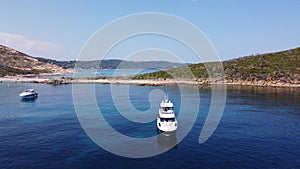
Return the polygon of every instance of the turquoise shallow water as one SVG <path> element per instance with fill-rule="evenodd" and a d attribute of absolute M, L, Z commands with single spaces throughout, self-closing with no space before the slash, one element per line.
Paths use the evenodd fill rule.
<path fill-rule="evenodd" d="M 96 100 L 105 118 L 114 129 L 127 136 L 138 138 L 144 138 L 157 135 L 155 120 L 145 123 L 135 123 L 125 118 L 118 113 L 118 109 L 126 108 L 125 96 L 119 95 L 115 100 L 118 104 L 117 109 L 111 95 L 112 88 L 121 91 L 125 88 L 129 88 L 130 102 L 136 110 L 150 112 L 150 116 L 155 115 L 157 109 L 154 105 L 162 100 L 154 101 L 152 106 L 148 96 L 154 91 L 166 91 L 174 103 L 176 112 L 184 108 L 179 106 L 181 102 L 179 95 L 190 100 L 191 105 L 183 105 L 192 110 L 193 100 L 200 98 L 200 103 L 197 118 L 193 127 L 186 137 L 175 147 L 169 147 L 169 142 L 178 141 L 178 135 L 171 138 L 159 138 L 153 143 L 157 148 L 170 150 L 162 154 L 150 158 L 133 159 L 115 155 L 100 147 L 89 138 L 79 123 L 74 107 L 72 95 L 72 85 L 50 86 L 52 85 L 17 83 L 0 83 L 0 168 L 297 168 L 300 164 L 300 152 L 299 148 L 300 140 L 300 89 L 288 89 L 253 87 L 228 87 L 227 94 L 226 107 L 219 125 L 213 135 L 203 144 L 198 143 L 199 134 L 203 126 L 210 105 L 211 93 L 210 89 L 200 89 L 200 96 L 194 93 L 181 93 L 176 86 L 163 87 L 155 86 L 150 87 L 144 86 L 109 85 L 95 84 Z M 37 99 L 32 101 L 21 101 L 18 97 L 18 93 L 33 86 L 40 95 Z M 93 84 L 81 84 L 86 87 L 93 88 Z M 118 141 L 113 141 L 107 144 L 113 144 Z M 87 109 L 91 106 L 87 103 Z"/>
<path fill-rule="evenodd" d="M 125 76 L 131 76 L 139 74 L 143 74 L 155 72 L 159 71 L 159 69 L 158 69 L 152 68 L 154 69 L 77 69 L 74 74 L 64 74 L 45 76 L 48 77 L 52 78 L 69 77 L 74 77 L 72 76 L 79 77 L 106 77 Z"/>

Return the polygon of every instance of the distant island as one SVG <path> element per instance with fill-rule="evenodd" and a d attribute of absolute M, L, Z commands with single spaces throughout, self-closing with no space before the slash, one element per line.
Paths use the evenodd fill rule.
<path fill-rule="evenodd" d="M 58 61 L 50 59 L 40 58 L 35 58 L 42 62 L 47 63 L 53 64 L 61 67 L 65 69 L 67 69 L 71 68 L 72 70 L 76 65 L 76 69 L 167 69 L 179 67 L 186 65 L 187 64 L 180 63 L 176 63 L 164 61 L 130 61 L 115 59 L 102 60 L 84 61 L 74 61 L 76 60 L 70 61 Z"/>
<path fill-rule="evenodd" d="M 219 83 L 209 77 L 205 65 L 214 63 L 186 64 L 156 61 L 142 62 L 115 60 L 89 61 L 58 61 L 49 59 L 33 57 L 13 49 L 0 45 L 0 73 L 1 81 L 10 80 L 10 81 L 33 82 L 53 84 L 78 83 L 119 83 L 143 85 L 162 85 L 176 83 L 180 83 L 204 85 L 208 85 L 212 83 Z M 300 87 L 300 48 L 296 48 L 285 51 L 247 56 L 222 62 L 224 69 L 225 77 L 223 77 L 227 84 L 240 85 L 271 86 Z M 163 70 L 158 72 L 138 75 L 130 77 L 96 77 L 96 79 L 84 78 L 72 79 L 74 78 L 48 79 L 40 79 L 24 78 L 20 79 L 20 75 L 32 74 L 37 75 L 45 73 L 51 74 L 64 73 L 70 73 L 75 66 L 81 69 L 146 69 L 153 68 Z M 18 75 L 18 79 L 14 77 Z"/>

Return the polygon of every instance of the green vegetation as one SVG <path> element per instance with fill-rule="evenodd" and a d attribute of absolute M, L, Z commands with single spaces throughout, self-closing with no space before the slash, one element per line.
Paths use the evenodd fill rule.
<path fill-rule="evenodd" d="M 51 71 L 47 69 L 35 69 L 25 70 L 13 68 L 2 64 L 0 64 L 0 77 L 2 77 L 7 75 L 14 76 L 12 75 L 23 74 L 35 74 L 46 73 L 50 73 Z"/>
<path fill-rule="evenodd" d="M 204 64 L 191 64 L 193 65 L 178 67 L 180 68 L 175 68 L 167 70 L 151 73 L 134 76 L 133 79 L 174 79 L 172 78 L 181 79 L 187 79 L 200 78 L 204 78 L 208 77 Z"/>
<path fill-rule="evenodd" d="M 0 64 L 0 78 L 1 76 L 10 75 L 21 74 L 23 73 L 22 70 L 17 69 L 13 68 L 10 67 L 2 64 Z"/>
<path fill-rule="evenodd" d="M 24 74 L 33 74 L 48 73 L 52 73 L 52 71 L 48 69 L 29 69 L 31 70 L 26 70 L 25 69 Z"/>
<path fill-rule="evenodd" d="M 285 81 L 292 80 L 296 80 L 300 81 L 300 48 L 299 48 L 289 50 L 280 52 L 266 54 L 254 55 L 231 60 L 223 62 L 224 71 L 226 79 L 257 80 L 280 80 Z M 200 63 L 173 69 L 146 74 L 134 76 L 133 79 L 157 79 L 178 78 L 189 79 L 193 78 L 200 79 L 198 78 L 204 79 L 208 77 L 207 68 L 213 71 L 214 63 Z M 217 68 L 217 70 L 221 68 Z"/>
<path fill-rule="evenodd" d="M 286 51 L 273 53 L 256 55 L 254 56 L 249 56 L 224 62 L 223 64 L 227 78 L 231 79 L 235 79 L 237 78 L 245 80 L 261 79 L 264 80 L 280 80 L 278 79 L 287 80 L 300 80 L 300 47 L 295 49 L 288 50 Z"/>

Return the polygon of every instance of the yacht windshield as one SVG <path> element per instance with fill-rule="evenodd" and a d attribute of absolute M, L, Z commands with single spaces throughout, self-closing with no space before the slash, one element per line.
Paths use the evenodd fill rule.
<path fill-rule="evenodd" d="M 166 107 L 165 106 L 164 111 L 173 110 L 173 107 Z"/>
<path fill-rule="evenodd" d="M 161 121 L 164 122 L 175 122 L 175 118 L 161 118 Z"/>

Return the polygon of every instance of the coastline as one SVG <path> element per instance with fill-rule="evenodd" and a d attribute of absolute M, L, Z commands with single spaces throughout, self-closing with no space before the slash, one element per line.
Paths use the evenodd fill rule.
<path fill-rule="evenodd" d="M 131 84 L 141 86 L 158 86 L 178 84 L 194 85 L 205 86 L 209 86 L 213 84 L 224 84 L 224 82 L 220 81 L 213 82 L 210 80 L 205 79 L 189 80 L 162 79 L 152 80 L 149 79 L 137 80 L 123 78 L 119 78 L 105 77 L 99 79 L 89 78 L 47 78 L 42 75 L 17 75 L 15 76 L 10 76 L 0 77 L 0 83 L 5 82 L 9 82 L 32 83 L 39 83 L 56 85 L 69 84 L 87 84 L 91 83 L 102 84 Z M 249 86 L 275 87 L 281 87 L 296 88 L 300 87 L 300 83 L 298 81 L 297 83 L 285 82 L 278 80 L 268 81 L 262 80 L 256 81 L 234 80 L 226 80 L 226 85 Z"/>

